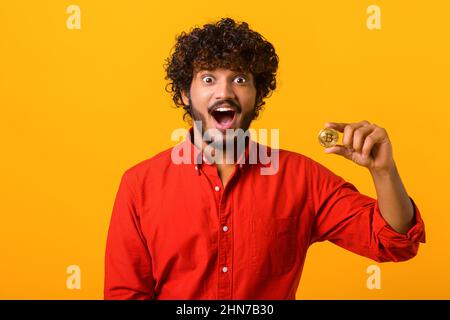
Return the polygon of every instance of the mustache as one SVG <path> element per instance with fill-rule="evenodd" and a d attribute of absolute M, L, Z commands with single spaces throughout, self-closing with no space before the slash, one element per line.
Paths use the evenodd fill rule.
<path fill-rule="evenodd" d="M 210 106 L 208 108 L 208 113 L 211 114 L 212 110 L 216 107 L 226 104 L 228 104 L 234 107 L 238 113 L 241 113 L 241 109 L 242 110 L 239 104 L 232 100 L 226 99 L 228 100 L 224 100 L 218 101 L 214 103 Z"/>

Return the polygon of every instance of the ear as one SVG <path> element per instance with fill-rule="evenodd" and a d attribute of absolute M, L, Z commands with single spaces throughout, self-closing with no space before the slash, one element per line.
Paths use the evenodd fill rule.
<path fill-rule="evenodd" d="M 181 92 L 182 103 L 183 102 L 185 106 L 189 106 L 189 93 L 188 93 L 183 90 Z"/>
<path fill-rule="evenodd" d="M 255 102 L 255 106 L 260 104 L 262 103 L 262 99 L 260 93 L 258 89 L 256 89 Z"/>

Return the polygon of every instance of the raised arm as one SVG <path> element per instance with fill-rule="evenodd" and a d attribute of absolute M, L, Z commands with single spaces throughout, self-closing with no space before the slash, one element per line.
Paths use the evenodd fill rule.
<path fill-rule="evenodd" d="M 372 176 L 377 195 L 378 204 L 382 215 L 392 228 L 398 232 L 406 234 L 409 229 L 414 225 L 414 209 L 399 175 L 396 165 L 393 158 L 392 147 L 386 130 L 374 124 L 370 124 L 367 120 L 356 123 L 327 123 L 326 126 L 333 128 L 343 133 L 343 145 L 326 148 L 324 152 L 338 154 L 362 166 L 368 168 Z"/>

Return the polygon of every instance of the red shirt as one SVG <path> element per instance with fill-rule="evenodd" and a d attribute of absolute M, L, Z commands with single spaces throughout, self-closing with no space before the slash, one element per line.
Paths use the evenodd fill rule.
<path fill-rule="evenodd" d="M 360 193 L 353 185 L 310 158 L 301 154 L 279 149 L 278 172 L 271 175 L 262 175 L 260 169 L 271 164 L 252 163 L 236 164 L 233 174 L 224 188 L 215 166 L 205 163 L 197 164 L 193 161 L 199 150 L 187 139 L 178 146 L 188 147 L 192 154 L 180 153 L 192 163 L 175 164 L 171 159 L 172 148 L 133 166 L 123 174 L 114 204 L 106 245 L 104 299 L 294 299 L 301 275 L 308 247 L 315 242 L 328 240 L 346 249 L 379 262 L 408 260 L 416 255 L 420 242 L 425 242 L 425 228 L 418 209 L 413 200 L 416 223 L 405 235 L 393 230 L 382 217 L 376 200 Z M 246 150 L 246 160 L 250 151 L 258 149 L 274 151 L 253 141 Z"/>

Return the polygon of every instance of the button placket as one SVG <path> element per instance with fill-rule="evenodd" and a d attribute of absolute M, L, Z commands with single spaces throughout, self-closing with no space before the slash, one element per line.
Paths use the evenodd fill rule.
<path fill-rule="evenodd" d="M 227 226 L 230 224 L 231 204 L 230 190 L 222 187 L 220 187 L 221 196 L 218 203 L 219 233 L 218 232 L 219 240 L 219 257 L 218 262 L 219 272 L 218 295 L 219 299 L 232 299 L 232 234 L 228 231 L 231 229 Z"/>

